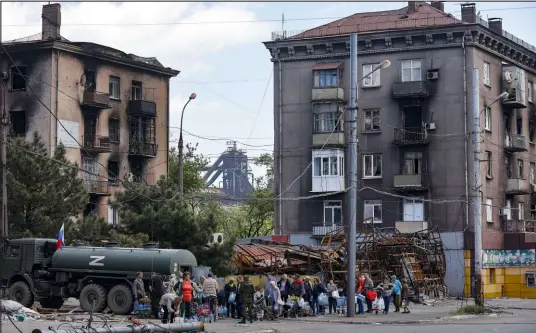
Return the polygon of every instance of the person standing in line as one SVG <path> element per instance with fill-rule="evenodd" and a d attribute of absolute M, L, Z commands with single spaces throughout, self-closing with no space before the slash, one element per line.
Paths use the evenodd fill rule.
<path fill-rule="evenodd" d="M 179 315 L 179 312 L 181 300 L 180 297 L 173 293 L 166 293 L 160 298 L 159 305 L 163 307 L 164 312 L 161 320 L 163 324 L 172 323 L 174 322 L 174 318 Z"/>
<path fill-rule="evenodd" d="M 160 309 L 160 301 L 165 292 L 165 288 L 163 280 L 160 274 L 153 273 L 151 279 L 151 302 L 152 312 L 155 319 L 159 319 Z"/>
<path fill-rule="evenodd" d="M 233 278 L 231 277 L 228 282 L 224 287 L 224 293 L 225 303 L 223 304 L 226 304 L 228 317 L 236 318 L 236 313 L 235 315 L 236 309 L 236 295 L 237 289 Z M 229 298 L 232 293 L 236 294 L 235 295 L 235 299 L 233 303 L 229 302 Z"/>
<path fill-rule="evenodd" d="M 368 295 L 367 291 L 372 291 L 374 288 L 374 284 L 372 280 L 369 275 L 370 274 L 365 274 L 364 276 L 365 280 L 364 283 L 365 293 L 367 308 L 367 313 L 371 313 L 373 312 L 372 307 L 372 301 Z"/>
<path fill-rule="evenodd" d="M 273 306 L 273 299 L 272 294 L 271 281 L 274 279 L 268 274 L 266 274 L 265 277 L 266 279 L 264 283 L 264 295 L 269 297 L 266 298 L 266 306 L 271 307 Z"/>
<path fill-rule="evenodd" d="M 315 277 L 314 282 L 314 284 L 312 292 L 312 303 L 311 307 L 312 307 L 313 316 L 317 316 L 319 313 L 320 308 L 319 305 L 319 298 L 320 294 L 324 293 L 326 294 L 328 293 L 326 289 L 318 277 Z"/>
<path fill-rule="evenodd" d="M 243 304 L 242 300 L 240 296 L 240 290 L 242 286 L 243 282 L 243 280 L 241 276 L 238 276 L 237 278 L 237 282 L 236 301 L 236 305 L 237 319 L 241 319 L 242 317 L 242 304 Z"/>
<path fill-rule="evenodd" d="M 174 287 L 178 280 L 175 274 L 171 274 L 170 277 L 169 281 L 166 284 L 165 282 L 166 289 L 166 293 L 173 293 L 174 291 Z"/>
<path fill-rule="evenodd" d="M 218 306 L 217 297 L 218 289 L 218 285 L 217 281 L 213 278 L 213 274 L 209 272 L 208 275 L 203 284 L 203 292 L 208 302 L 214 316 L 215 322 L 218 318 Z"/>
<path fill-rule="evenodd" d="M 327 285 L 326 290 L 327 288 L 328 298 L 329 315 L 330 314 L 336 313 L 336 301 L 335 297 L 333 297 L 334 292 L 338 290 L 337 286 L 332 279 L 331 279 Z"/>
<path fill-rule="evenodd" d="M 242 309 L 242 319 L 239 323 L 243 324 L 246 323 L 246 310 L 251 324 L 254 321 L 252 316 L 253 312 L 253 304 L 255 289 L 253 285 L 250 280 L 249 276 L 244 276 L 244 282 L 241 286 L 239 293 L 243 308 Z"/>
<path fill-rule="evenodd" d="M 272 280 L 273 281 L 270 281 L 272 297 L 273 301 L 273 310 L 275 318 L 279 317 L 280 311 L 282 309 L 282 305 L 279 303 L 282 303 L 281 294 L 276 282 Z"/>
<path fill-rule="evenodd" d="M 281 297 L 282 299 L 285 303 L 287 302 L 290 291 L 290 283 L 289 283 L 287 274 L 283 274 L 280 280 L 281 281 L 278 281 L 277 285 L 281 293 Z"/>
<path fill-rule="evenodd" d="M 381 290 L 381 297 L 383 298 L 384 304 L 384 308 L 383 312 L 386 316 L 388 314 L 393 292 L 394 284 L 390 283 L 388 279 L 386 277 L 381 284 L 377 287 L 377 289 Z"/>
<path fill-rule="evenodd" d="M 394 302 L 395 308 L 395 312 L 400 312 L 401 302 L 401 292 L 402 286 L 400 282 L 397 278 L 396 275 L 392 275 L 391 278 L 391 282 L 394 286 L 393 291 Z"/>
<path fill-rule="evenodd" d="M 406 278 L 404 278 L 400 281 L 402 281 L 402 290 L 403 310 L 405 310 L 401 313 L 410 313 L 409 306 L 409 286 Z"/>
<path fill-rule="evenodd" d="M 138 301 L 144 297 L 145 297 L 145 289 L 143 279 L 143 273 L 141 272 L 137 272 L 137 276 L 133 283 L 133 288 L 135 299 L 136 300 Z"/>
<path fill-rule="evenodd" d="M 305 302 L 307 302 L 311 308 L 313 307 L 312 298 L 313 287 L 311 283 L 310 277 L 306 276 L 308 277 L 305 277 L 304 287 L 305 291 L 305 295 L 303 297 Z"/>
<path fill-rule="evenodd" d="M 191 276 L 189 272 L 185 272 L 181 285 L 177 288 L 180 292 L 179 296 L 182 296 L 182 302 L 181 306 L 182 310 L 181 311 L 186 319 L 191 319 L 191 310 L 194 291 L 192 282 L 190 278 Z"/>

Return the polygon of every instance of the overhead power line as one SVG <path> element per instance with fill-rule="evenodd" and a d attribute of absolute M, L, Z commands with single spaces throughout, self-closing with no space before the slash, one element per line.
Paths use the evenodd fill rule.
<path fill-rule="evenodd" d="M 190 22 L 186 21 L 170 22 L 140 23 L 133 22 L 129 23 L 62 23 L 62 26 L 85 26 L 89 27 L 108 26 L 126 27 L 135 26 L 156 26 L 179 25 L 206 25 L 229 24 L 240 24 L 281 22 L 280 18 L 275 19 L 240 20 L 214 21 L 206 21 Z M 319 17 L 297 18 L 285 18 L 285 22 L 296 21 L 329 20 L 338 20 L 349 16 L 340 17 L 342 16 L 335 16 L 333 17 Z M 524 7 L 502 8 L 483 9 L 479 10 L 480 12 L 497 11 L 523 10 L 530 9 L 536 9 L 536 6 L 528 6 Z M 370 12 L 371 13 L 362 13 L 371 15 L 360 15 L 363 17 L 372 17 L 393 16 L 393 13 L 378 13 Z M 4 24 L 3 27 L 13 27 L 36 26 L 40 26 L 42 23 L 32 23 L 30 24 Z M 460 9 L 455 11 L 450 11 L 447 13 L 461 13 Z"/>

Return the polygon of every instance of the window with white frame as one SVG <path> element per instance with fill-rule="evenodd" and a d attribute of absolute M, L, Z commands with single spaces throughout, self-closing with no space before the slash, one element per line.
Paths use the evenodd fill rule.
<path fill-rule="evenodd" d="M 516 70 L 518 71 L 519 89 L 521 92 L 521 96 L 520 94 L 521 99 L 521 103 L 525 104 L 527 96 L 525 95 L 526 87 L 525 71 L 523 69 L 519 68 Z"/>
<path fill-rule="evenodd" d="M 380 64 L 367 64 L 362 66 L 363 84 L 364 87 L 373 87 L 380 86 L 380 70 L 377 70 L 373 72 L 374 69 L 379 67 Z"/>
<path fill-rule="evenodd" d="M 491 111 L 490 107 L 485 107 L 484 112 L 485 126 L 485 130 L 487 131 L 491 131 L 492 127 Z"/>
<path fill-rule="evenodd" d="M 330 69 L 328 70 L 317 70 L 313 71 L 313 76 L 314 80 L 313 84 L 315 88 L 338 87 L 339 83 L 339 69 Z"/>
<path fill-rule="evenodd" d="M 493 222 L 493 201 L 491 198 L 487 198 L 486 201 L 486 221 L 489 222 Z"/>
<path fill-rule="evenodd" d="M 120 79 L 119 77 L 111 76 L 109 78 L 109 92 L 110 98 L 115 99 L 120 99 Z"/>
<path fill-rule="evenodd" d="M 527 87 L 528 91 L 528 101 L 532 103 L 534 102 L 534 86 L 532 81 L 528 81 Z"/>
<path fill-rule="evenodd" d="M 404 199 L 403 208 L 403 221 L 408 222 L 424 221 L 424 203 L 421 198 L 416 198 L 412 199 Z"/>
<path fill-rule="evenodd" d="M 490 151 L 486 151 L 486 175 L 488 178 L 492 178 L 493 174 L 492 169 L 492 152 Z"/>
<path fill-rule="evenodd" d="M 344 156 L 339 156 L 334 154 L 333 156 L 313 156 L 313 177 L 336 176 L 344 176 Z"/>
<path fill-rule="evenodd" d="M 404 154 L 404 159 L 403 174 L 408 175 L 410 175 L 421 174 L 423 170 L 422 159 L 423 161 L 422 152 L 407 152 L 405 153 Z"/>
<path fill-rule="evenodd" d="M 336 200 L 325 200 L 324 203 L 324 226 L 342 225 L 342 201 Z"/>
<path fill-rule="evenodd" d="M 367 200 L 365 201 L 364 202 L 364 223 L 377 223 L 382 223 L 382 204 L 381 200 Z"/>
<path fill-rule="evenodd" d="M 364 112 L 364 130 L 367 131 L 379 131 L 380 129 L 380 110 L 378 109 L 370 109 L 362 111 Z"/>
<path fill-rule="evenodd" d="M 484 62 L 483 65 L 483 83 L 488 86 L 492 85 L 491 84 L 490 79 L 490 63 L 486 62 Z"/>
<path fill-rule="evenodd" d="M 84 173 L 84 179 L 86 183 L 91 183 L 97 181 L 98 167 L 98 163 L 96 158 L 94 157 L 84 156 L 82 162 Z"/>
<path fill-rule="evenodd" d="M 114 226 L 116 226 L 118 223 L 118 209 L 117 207 L 113 207 L 110 203 L 108 206 L 108 224 Z"/>
<path fill-rule="evenodd" d="M 402 78 L 402 82 L 421 81 L 422 77 L 421 72 L 421 63 L 422 63 L 420 59 L 413 59 L 411 60 L 404 60 L 401 62 Z"/>
<path fill-rule="evenodd" d="M 342 114 L 341 105 L 334 103 L 320 103 L 316 104 L 313 104 L 313 131 L 318 133 L 327 132 L 338 132 L 342 130 L 342 119 L 340 119 Z"/>
<path fill-rule="evenodd" d="M 382 177 L 382 154 L 363 154 L 363 178 L 378 178 Z"/>
<path fill-rule="evenodd" d="M 524 212 L 525 206 L 523 202 L 519 202 L 521 203 L 518 203 L 518 220 L 522 221 L 523 219 L 524 221 Z"/>

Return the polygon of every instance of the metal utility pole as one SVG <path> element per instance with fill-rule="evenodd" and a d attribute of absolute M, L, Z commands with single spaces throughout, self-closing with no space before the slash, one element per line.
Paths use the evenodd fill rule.
<path fill-rule="evenodd" d="M 473 208 L 473 214 L 474 232 L 475 236 L 474 241 L 474 256 L 475 278 L 475 303 L 478 307 L 483 305 L 482 280 L 482 242 L 481 199 L 481 181 L 480 158 L 480 135 L 481 131 L 480 126 L 479 88 L 479 69 L 474 67 L 472 74 L 472 89 L 473 117 L 473 129 L 472 133 L 473 141 L 473 163 L 474 183 L 472 188 Z"/>
<path fill-rule="evenodd" d="M 8 236 L 8 232 L 9 226 L 8 222 L 7 201 L 7 140 L 9 128 L 9 117 L 5 109 L 5 91 L 6 89 L 4 80 L 2 83 L 2 117 L 1 121 L 2 133 L 1 154 L 2 172 L 2 239 L 7 240 Z"/>
<path fill-rule="evenodd" d="M 357 201 L 357 174 L 358 170 L 357 163 L 357 97 L 357 87 L 358 83 L 357 72 L 357 57 L 358 39 L 357 34 L 353 33 L 350 37 L 350 80 L 349 84 L 350 90 L 350 95 L 347 112 L 346 121 L 348 125 L 348 130 L 349 136 L 347 150 L 347 157 L 349 162 L 347 202 L 348 201 L 348 237 L 347 294 L 347 316 L 351 317 L 355 316 L 355 311 L 356 263 L 356 245 Z"/>
<path fill-rule="evenodd" d="M 181 115 L 180 130 L 180 134 L 178 146 L 178 177 L 179 193 L 182 198 L 183 192 L 183 165 L 184 163 L 183 158 L 184 160 L 183 153 L 183 118 L 185 110 L 187 106 L 190 102 L 191 101 L 196 98 L 196 94 L 192 93 L 189 98 L 189 99 L 185 104 L 182 111 Z"/>

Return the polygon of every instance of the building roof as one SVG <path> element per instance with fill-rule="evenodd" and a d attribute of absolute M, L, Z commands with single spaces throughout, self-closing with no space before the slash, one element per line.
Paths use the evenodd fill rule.
<path fill-rule="evenodd" d="M 42 40 L 41 33 L 40 33 L 4 42 L 5 47 L 14 46 L 27 47 L 31 49 L 33 46 L 38 47 L 42 47 L 51 43 L 52 43 L 51 47 L 67 46 L 71 46 L 71 51 L 77 49 L 96 56 L 102 56 L 112 61 L 117 60 L 121 60 L 130 65 L 137 65 L 142 67 L 145 69 L 159 72 L 167 75 L 174 76 L 178 75 L 179 71 L 164 66 L 154 57 L 143 57 L 130 53 L 128 54 L 120 50 L 103 45 L 89 42 L 72 42 L 62 36 L 56 40 Z"/>
<path fill-rule="evenodd" d="M 330 36 L 343 35 L 353 33 L 374 32 L 394 30 L 435 27 L 462 24 L 461 20 L 455 18 L 452 14 L 446 13 L 433 7 L 429 4 L 425 2 L 416 2 L 415 12 L 410 12 L 408 6 L 404 7 L 400 9 L 376 12 L 358 13 L 352 15 L 321 26 L 298 33 L 293 36 L 285 36 L 285 39 L 297 39 Z"/>

